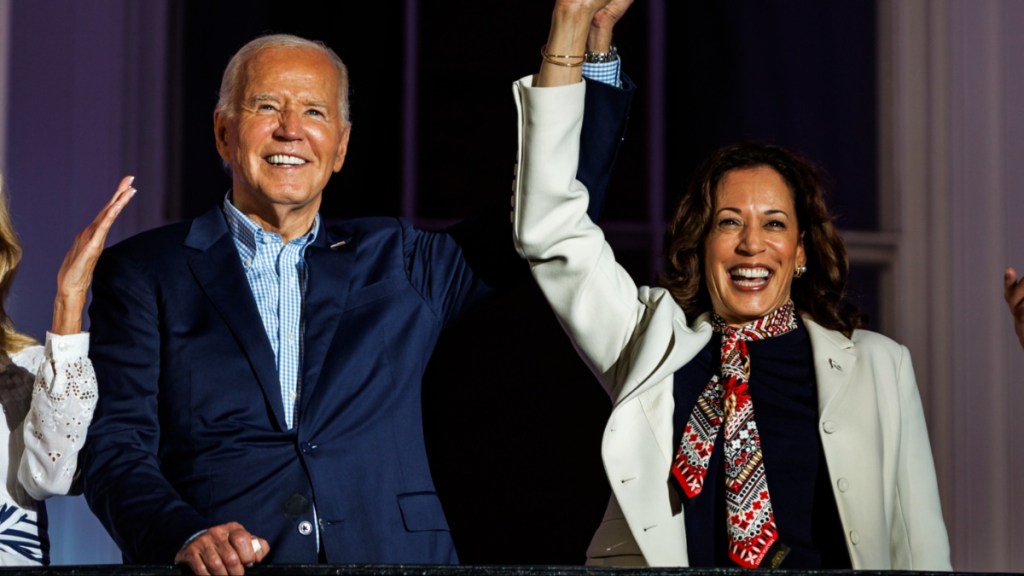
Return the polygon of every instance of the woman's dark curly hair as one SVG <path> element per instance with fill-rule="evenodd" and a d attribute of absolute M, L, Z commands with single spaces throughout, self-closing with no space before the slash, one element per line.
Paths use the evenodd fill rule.
<path fill-rule="evenodd" d="M 807 271 L 802 277 L 793 280 L 791 295 L 797 310 L 807 314 L 824 327 L 839 331 L 848 336 L 862 324 L 862 314 L 845 299 L 849 270 L 849 263 L 845 247 L 834 226 L 825 202 L 824 185 L 828 178 L 813 162 L 794 152 L 774 145 L 743 143 L 723 147 L 711 154 L 698 169 L 679 202 L 673 221 L 666 235 L 667 268 L 658 283 L 667 289 L 690 318 L 713 309 L 704 274 L 704 243 L 710 232 L 714 213 L 715 190 L 725 174 L 733 170 L 760 167 L 770 167 L 782 177 L 793 194 L 798 226 L 807 259 Z"/>

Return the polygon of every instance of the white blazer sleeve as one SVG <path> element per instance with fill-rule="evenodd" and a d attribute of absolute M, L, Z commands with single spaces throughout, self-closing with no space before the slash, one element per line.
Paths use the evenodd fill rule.
<path fill-rule="evenodd" d="M 549 88 L 533 88 L 528 77 L 514 84 L 519 120 L 519 143 L 513 214 L 515 241 L 520 254 L 528 260 L 533 274 L 560 322 L 585 360 L 614 398 L 621 367 L 618 360 L 628 348 L 636 327 L 647 309 L 638 296 L 640 292 L 628 273 L 615 262 L 614 256 L 601 231 L 586 215 L 589 198 L 586 188 L 576 179 L 585 90 L 585 83 Z"/>
<path fill-rule="evenodd" d="M 88 356 L 89 338 L 87 333 L 63 336 L 47 333 L 44 357 L 38 368 L 33 388 L 30 408 L 23 427 L 25 450 L 18 467 L 18 481 L 35 500 L 42 500 L 49 496 L 68 494 L 75 475 L 78 454 L 84 443 L 88 426 L 92 419 L 97 400 L 96 376 Z"/>

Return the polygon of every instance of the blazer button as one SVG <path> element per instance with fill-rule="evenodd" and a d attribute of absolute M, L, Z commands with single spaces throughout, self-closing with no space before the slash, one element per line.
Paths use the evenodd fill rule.
<path fill-rule="evenodd" d="M 837 484 L 840 491 L 844 492 L 848 491 L 849 487 L 849 480 L 844 477 L 838 479 Z"/>
<path fill-rule="evenodd" d="M 827 420 L 822 425 L 824 431 L 829 434 L 833 433 L 837 430 L 837 425 L 835 421 Z"/>
<path fill-rule="evenodd" d="M 298 524 L 297 530 L 300 534 L 305 536 L 312 533 L 312 526 L 311 522 L 307 521 L 303 521 Z"/>
<path fill-rule="evenodd" d="M 851 531 L 850 531 L 849 535 L 851 543 L 855 545 L 859 544 L 860 540 L 860 538 L 859 533 L 855 530 Z"/>

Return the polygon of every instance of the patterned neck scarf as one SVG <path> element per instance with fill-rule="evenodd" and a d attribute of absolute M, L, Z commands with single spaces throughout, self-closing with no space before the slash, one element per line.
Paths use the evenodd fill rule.
<path fill-rule="evenodd" d="M 721 357 L 721 377 L 714 375 L 698 399 L 686 425 L 672 471 L 688 498 L 693 498 L 702 491 L 710 457 L 719 431 L 724 423 L 724 453 L 727 525 L 730 558 L 744 568 L 757 568 L 768 556 L 771 569 L 777 567 L 789 550 L 779 541 L 764 469 L 760 440 L 749 391 L 750 361 L 747 342 L 782 335 L 797 328 L 795 309 L 791 300 L 769 314 L 741 328 L 729 327 L 717 314 L 713 316 L 714 330 L 722 334 Z"/>

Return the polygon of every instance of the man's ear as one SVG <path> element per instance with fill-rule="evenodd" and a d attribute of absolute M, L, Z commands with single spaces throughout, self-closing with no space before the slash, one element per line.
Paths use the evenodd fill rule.
<path fill-rule="evenodd" d="M 228 141 L 228 133 L 230 125 L 228 117 L 220 111 L 214 111 L 214 124 L 215 141 L 218 152 L 224 162 L 231 163 L 230 147 Z"/>
<path fill-rule="evenodd" d="M 343 130 L 343 131 L 335 159 L 333 170 L 336 173 L 340 171 L 344 163 L 347 153 L 348 144 L 352 126 L 350 122 Z"/>

